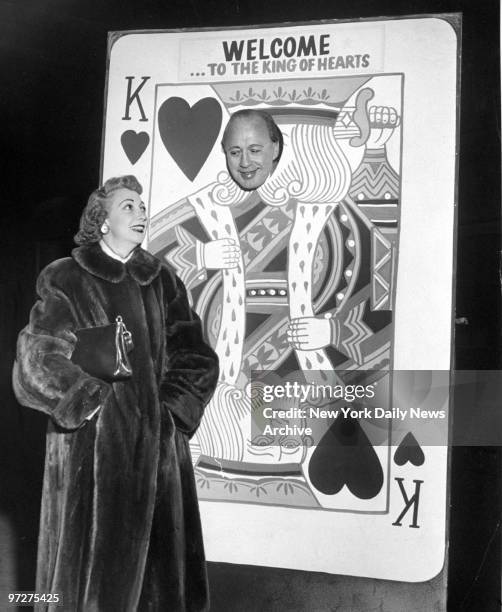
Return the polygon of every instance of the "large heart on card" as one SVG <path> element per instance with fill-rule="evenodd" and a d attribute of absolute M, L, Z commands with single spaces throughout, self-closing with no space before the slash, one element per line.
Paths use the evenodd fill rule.
<path fill-rule="evenodd" d="M 178 97 L 171 97 L 163 102 L 158 111 L 158 123 L 160 136 L 167 151 L 171 156 L 188 179 L 193 181 L 205 163 L 216 141 L 220 130 L 222 119 L 222 108 L 216 99 L 208 97 L 201 99 L 191 107 L 185 99 Z"/>
<path fill-rule="evenodd" d="M 326 495 L 336 495 L 346 485 L 350 492 L 360 499 L 371 499 L 379 493 L 384 483 L 383 471 L 377 455 L 364 431 L 356 419 L 349 418 L 345 419 L 341 414 L 333 423 L 320 441 L 311 457 L 309 465 L 309 476 L 312 484 L 317 490 Z"/>

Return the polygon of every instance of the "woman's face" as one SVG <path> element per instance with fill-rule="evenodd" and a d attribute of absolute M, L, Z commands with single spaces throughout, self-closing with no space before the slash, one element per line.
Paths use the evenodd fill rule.
<path fill-rule="evenodd" d="M 142 242 L 146 236 L 147 222 L 146 207 L 138 193 L 126 188 L 120 188 L 113 192 L 107 199 L 107 207 L 108 215 L 105 221 L 109 228 L 109 232 L 106 235 L 111 244 L 112 248 L 126 249 L 129 245 L 131 250 Z"/>

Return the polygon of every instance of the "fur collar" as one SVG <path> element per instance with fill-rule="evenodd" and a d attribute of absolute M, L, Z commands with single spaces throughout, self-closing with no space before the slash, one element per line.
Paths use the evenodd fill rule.
<path fill-rule="evenodd" d="M 140 247 L 136 248 L 132 256 L 125 264 L 108 256 L 97 243 L 75 248 L 72 252 L 72 256 L 79 265 L 88 272 L 95 276 L 114 283 L 118 283 L 124 279 L 127 271 L 140 285 L 149 285 L 159 273 L 161 266 L 161 262 L 156 258 Z"/>

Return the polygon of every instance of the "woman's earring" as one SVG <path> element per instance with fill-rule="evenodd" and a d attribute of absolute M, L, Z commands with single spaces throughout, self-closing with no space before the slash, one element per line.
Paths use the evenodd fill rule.
<path fill-rule="evenodd" d="M 103 223 L 100 229 L 101 233 L 103 234 L 107 234 L 109 230 L 109 226 L 105 223 Z"/>

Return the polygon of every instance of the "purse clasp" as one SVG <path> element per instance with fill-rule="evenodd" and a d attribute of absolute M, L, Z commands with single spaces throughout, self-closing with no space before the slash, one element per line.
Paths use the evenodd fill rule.
<path fill-rule="evenodd" d="M 115 335 L 116 353 L 116 367 L 114 372 L 114 376 L 132 376 L 132 368 L 127 355 L 127 352 L 131 350 L 133 346 L 132 339 L 132 335 L 130 331 L 128 331 L 120 315 L 116 317 L 116 331 Z"/>

